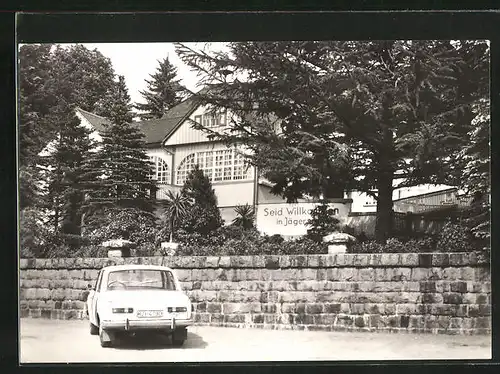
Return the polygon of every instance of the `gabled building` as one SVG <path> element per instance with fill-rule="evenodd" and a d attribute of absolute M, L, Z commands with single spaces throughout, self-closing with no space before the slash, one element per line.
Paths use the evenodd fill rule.
<path fill-rule="evenodd" d="M 157 198 L 159 203 L 165 199 L 167 191 L 172 190 L 177 191 L 181 189 L 190 171 L 198 164 L 211 181 L 217 197 L 222 217 L 228 224 L 236 217 L 235 208 L 239 205 L 260 206 L 263 215 L 272 211 L 279 206 L 269 204 L 285 204 L 285 200 L 270 193 L 272 185 L 262 178 L 258 178 L 253 167 L 245 162 L 244 149 L 237 147 L 229 147 L 222 142 L 210 139 L 205 132 L 192 128 L 195 121 L 214 131 L 221 132 L 228 131 L 230 113 L 222 112 L 214 115 L 212 110 L 198 103 L 192 96 L 169 110 L 163 118 L 133 123 L 145 134 L 146 151 L 154 165 L 152 178 L 156 180 L 158 185 Z M 78 108 L 76 113 L 83 125 L 93 129 L 92 135 L 96 140 L 109 120 Z M 346 206 L 345 215 L 349 212 Z"/>

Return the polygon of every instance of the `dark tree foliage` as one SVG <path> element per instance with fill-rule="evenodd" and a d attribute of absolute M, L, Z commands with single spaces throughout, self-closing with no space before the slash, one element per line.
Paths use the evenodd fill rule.
<path fill-rule="evenodd" d="M 471 203 L 465 213 L 466 217 L 465 222 L 471 230 L 472 234 L 485 246 L 490 246 L 489 242 L 491 235 L 491 215 L 490 210 L 491 182 L 490 167 L 491 169 L 490 150 L 490 124 L 489 101 L 483 100 L 473 107 L 475 115 L 473 122 L 474 126 L 470 133 L 470 143 L 464 148 L 462 153 L 465 160 L 465 166 L 463 170 L 462 187 L 468 195 L 472 197 Z"/>
<path fill-rule="evenodd" d="M 102 140 L 98 150 L 89 159 L 85 166 L 86 191 L 87 195 L 85 206 L 87 224 L 92 220 L 92 216 L 112 207 L 117 209 L 124 208 L 134 208 L 145 213 L 152 212 L 156 190 L 155 182 L 151 180 L 152 166 L 145 151 L 144 135 L 132 122 L 132 117 L 130 100 L 123 76 L 119 77 L 113 97 L 110 102 L 107 114 L 111 122 L 101 134 Z"/>
<path fill-rule="evenodd" d="M 183 187 L 182 192 L 192 203 L 190 209 L 188 210 L 179 226 L 185 233 L 196 233 L 204 237 L 221 227 L 223 223 L 217 203 L 217 198 L 210 182 L 208 178 L 198 166 L 196 166 L 189 174 Z"/>
<path fill-rule="evenodd" d="M 45 44 L 39 45 L 22 45 L 19 50 L 19 92 L 20 114 L 20 159 L 22 166 L 35 161 L 37 155 L 54 136 L 57 130 L 56 125 L 50 122 L 46 117 L 63 99 L 70 104 L 91 112 L 99 112 L 99 107 L 113 88 L 114 72 L 110 60 L 96 50 L 91 51 L 81 45 L 66 47 L 58 45 Z"/>
<path fill-rule="evenodd" d="M 74 116 L 74 108 L 78 106 L 86 110 L 94 111 L 107 92 L 112 89 L 114 73 L 110 60 L 106 58 L 97 50 L 91 51 L 81 45 L 66 47 L 48 44 L 33 44 L 20 46 L 18 55 L 19 69 L 19 160 L 20 170 L 19 174 L 20 200 L 21 209 L 32 207 L 44 209 L 52 204 L 74 206 L 71 223 L 65 221 L 63 232 L 79 232 L 76 208 L 77 203 L 73 194 L 59 196 L 57 204 L 51 197 L 44 198 L 40 188 L 41 177 L 37 165 L 44 162 L 39 157 L 40 152 L 51 142 L 58 138 L 67 147 L 72 136 L 83 136 Z M 61 212 L 55 211 L 53 218 L 52 227 L 60 227 Z M 75 142 L 75 147 L 83 146 L 83 138 Z M 57 189 L 58 182 L 53 182 L 51 188 Z M 85 154 L 85 150 L 81 149 L 75 153 Z M 71 169 L 72 165 L 62 167 Z M 61 187 L 65 191 L 70 187 Z M 62 166 L 55 165 L 56 170 Z M 72 162 L 68 158 L 68 164 Z"/>
<path fill-rule="evenodd" d="M 93 145 L 89 137 L 89 130 L 80 125 L 80 120 L 76 117 L 74 109 L 61 98 L 60 104 L 53 108 L 47 118 L 58 128 L 56 138 L 48 144 L 39 160 L 42 175 L 41 180 L 46 186 L 44 195 L 45 205 L 49 212 L 49 223 L 53 230 L 54 234 L 59 235 L 79 236 L 81 232 L 81 209 L 84 196 L 83 187 L 83 165 L 88 156 Z"/>
<path fill-rule="evenodd" d="M 177 69 L 172 65 L 167 57 L 163 61 L 159 61 L 159 65 L 154 74 L 150 74 L 150 80 L 146 80 L 148 89 L 140 92 L 147 103 L 136 103 L 135 108 L 142 112 L 138 115 L 143 120 L 157 119 L 162 117 L 168 110 L 176 105 L 181 101 L 186 90 L 179 82 L 177 78 Z"/>
<path fill-rule="evenodd" d="M 229 52 L 208 53 L 195 51 L 181 44 L 177 44 L 177 52 L 186 63 L 205 77 L 203 81 L 210 89 L 198 96 L 203 103 L 227 109 L 234 115 L 230 125 L 234 131 L 229 135 L 209 134 L 216 138 L 246 146 L 252 151 L 250 162 L 259 168 L 261 174 L 275 184 L 272 191 L 292 202 L 305 195 L 327 198 L 341 195 L 344 189 L 362 191 L 377 199 L 376 239 L 383 243 L 391 234 L 393 188 L 429 183 L 459 184 L 462 165 L 460 150 L 469 140 L 467 133 L 471 128 L 472 104 L 488 96 L 489 47 L 485 42 L 463 41 L 356 41 L 326 42 L 301 41 L 296 42 L 253 42 L 229 43 Z M 199 125 L 193 126 L 211 132 Z"/>

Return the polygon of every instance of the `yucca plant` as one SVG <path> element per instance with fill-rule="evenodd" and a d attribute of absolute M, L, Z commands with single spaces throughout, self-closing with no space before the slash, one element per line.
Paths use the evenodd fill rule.
<path fill-rule="evenodd" d="M 190 198 L 181 192 L 176 192 L 168 191 L 166 195 L 166 204 L 164 212 L 169 225 L 170 237 L 170 242 L 174 241 L 173 240 L 173 236 L 176 225 L 176 223 L 186 215 L 191 205 Z"/>
<path fill-rule="evenodd" d="M 245 229 L 249 229 L 254 228 L 255 215 L 253 207 L 247 204 L 243 205 L 238 205 L 235 209 L 237 216 L 232 220 L 232 225 L 241 227 Z"/>

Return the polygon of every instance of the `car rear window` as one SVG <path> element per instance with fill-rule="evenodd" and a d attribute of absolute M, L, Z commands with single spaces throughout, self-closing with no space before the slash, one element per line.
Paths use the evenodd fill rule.
<path fill-rule="evenodd" d="M 119 270 L 110 272 L 108 276 L 107 285 L 107 290 L 142 289 L 176 290 L 176 288 L 173 276 L 170 271 L 139 269 L 129 269 L 125 270 Z"/>

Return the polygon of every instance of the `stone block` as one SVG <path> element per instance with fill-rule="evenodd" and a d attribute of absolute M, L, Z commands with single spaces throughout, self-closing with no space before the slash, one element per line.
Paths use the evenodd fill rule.
<path fill-rule="evenodd" d="M 222 311 L 222 304 L 218 303 L 209 302 L 206 309 L 208 313 L 214 314 L 221 313 Z"/>
<path fill-rule="evenodd" d="M 324 306 L 324 312 L 330 314 L 336 314 L 340 313 L 341 309 L 341 304 L 339 303 L 325 303 Z"/>
<path fill-rule="evenodd" d="M 489 268 L 484 267 L 477 267 L 479 268 L 474 268 L 474 280 L 478 282 L 489 282 L 491 281 L 491 277 Z"/>
<path fill-rule="evenodd" d="M 360 315 L 365 313 L 365 304 L 363 303 L 354 303 L 350 305 L 350 309 L 352 314 Z"/>
<path fill-rule="evenodd" d="M 319 314 L 323 312 L 323 304 L 319 303 L 307 303 L 306 306 L 305 310 L 307 314 Z"/>
<path fill-rule="evenodd" d="M 489 317 L 478 317 L 473 319 L 472 325 L 474 329 L 491 329 L 491 318 Z"/>
<path fill-rule="evenodd" d="M 383 317 L 379 315 L 375 314 L 368 316 L 368 326 L 372 328 L 378 328 L 385 325 Z"/>
<path fill-rule="evenodd" d="M 296 305 L 298 304 L 292 303 L 282 303 L 281 305 L 281 309 L 283 313 L 295 313 L 296 311 Z"/>
<path fill-rule="evenodd" d="M 388 277 L 387 276 L 386 274 L 388 269 L 384 268 L 375 268 L 374 275 L 374 281 L 378 282 L 377 283 L 386 281 Z"/>
<path fill-rule="evenodd" d="M 208 313 L 195 313 L 193 314 L 194 320 L 195 322 L 202 323 L 209 323 L 211 315 Z"/>
<path fill-rule="evenodd" d="M 313 268 L 302 268 L 297 271 L 297 276 L 294 278 L 290 278 L 293 279 L 297 279 L 307 281 L 315 281 L 317 277 L 317 269 Z"/>
<path fill-rule="evenodd" d="M 335 268 L 329 268 L 327 269 L 326 270 L 326 280 L 329 281 L 339 281 L 341 278 L 341 271 L 345 269 Z"/>
<path fill-rule="evenodd" d="M 269 287 L 269 291 L 291 291 L 296 290 L 298 289 L 298 285 L 303 283 L 304 282 L 292 281 L 271 281 L 266 283 Z M 266 290 L 262 290 L 260 291 L 264 291 Z"/>
<path fill-rule="evenodd" d="M 490 316 L 491 314 L 491 306 L 487 304 L 470 304 L 472 305 L 468 305 L 468 316 L 471 317 L 481 317 Z"/>
<path fill-rule="evenodd" d="M 272 255 L 268 255 L 263 257 L 265 262 L 264 267 L 267 269 L 279 269 L 280 267 L 280 256 Z"/>
<path fill-rule="evenodd" d="M 400 254 L 400 263 L 402 267 L 417 267 L 419 264 L 419 258 L 418 254 L 414 253 L 402 253 L 404 254 Z"/>
<path fill-rule="evenodd" d="M 383 253 L 382 256 L 381 261 L 384 267 L 385 266 L 403 266 L 402 258 L 401 254 L 395 253 Z"/>
<path fill-rule="evenodd" d="M 354 325 L 354 317 L 349 315 L 347 315 L 339 314 L 338 316 L 337 314 L 336 325 L 336 326 L 345 327 L 350 327 Z"/>
<path fill-rule="evenodd" d="M 277 313 L 278 307 L 277 309 L 277 304 L 273 303 L 267 303 L 263 304 L 260 304 L 261 308 L 261 312 L 266 313 Z"/>
<path fill-rule="evenodd" d="M 461 280 L 461 269 L 459 268 L 452 267 L 448 267 L 443 269 L 443 279 L 454 281 Z"/>
<path fill-rule="evenodd" d="M 242 309 L 243 305 L 242 303 L 223 303 L 222 306 L 222 313 L 227 314 L 231 314 L 240 313 Z"/>
<path fill-rule="evenodd" d="M 436 282 L 434 281 L 420 281 L 419 284 L 419 291 L 422 292 L 428 292 L 435 293 L 436 291 Z"/>
<path fill-rule="evenodd" d="M 375 277 L 375 273 L 374 269 L 369 267 L 370 268 L 363 268 L 357 269 L 357 274 L 356 279 L 363 282 L 367 282 L 374 281 Z"/>
<path fill-rule="evenodd" d="M 241 314 L 224 314 L 224 322 L 235 323 L 245 323 L 245 315 Z"/>
<path fill-rule="evenodd" d="M 210 323 L 220 323 L 224 322 L 224 315 L 222 314 L 213 314 L 211 315 L 210 316 Z"/>
<path fill-rule="evenodd" d="M 476 297 L 475 303 L 478 304 L 488 304 L 489 302 L 489 298 L 487 294 L 477 294 Z"/>
<path fill-rule="evenodd" d="M 274 314 L 266 314 L 268 313 L 264 314 L 264 323 L 267 324 L 273 324 L 277 323 L 277 316 Z"/>
<path fill-rule="evenodd" d="M 331 280 L 352 281 L 356 281 L 360 279 L 357 279 L 358 274 L 357 269 L 351 268 L 342 268 L 337 270 L 339 270 L 339 278 L 337 279 L 328 279 Z"/>
<path fill-rule="evenodd" d="M 262 314 L 253 314 L 252 317 L 252 323 L 259 324 L 264 323 L 264 315 Z"/>
<path fill-rule="evenodd" d="M 278 302 L 284 302 L 282 303 L 291 302 L 314 302 L 316 299 L 316 293 L 312 292 L 282 292 L 280 293 L 279 294 L 279 299 L 275 301 Z"/>
<path fill-rule="evenodd" d="M 414 281 L 424 281 L 428 280 L 430 271 L 429 270 L 428 268 L 413 268 L 411 271 L 411 280 Z"/>
<path fill-rule="evenodd" d="M 366 326 L 365 319 L 363 316 L 357 316 L 359 317 L 355 317 L 354 321 L 354 325 L 359 328 L 362 328 Z"/>
<path fill-rule="evenodd" d="M 265 260 L 263 256 L 253 256 L 252 259 L 252 267 L 257 269 L 264 268 L 265 266 Z"/>
<path fill-rule="evenodd" d="M 230 263 L 231 267 L 236 268 L 249 268 L 253 267 L 253 256 L 231 256 L 230 261 Z"/>
<path fill-rule="evenodd" d="M 444 293 L 443 296 L 443 303 L 448 304 L 462 304 L 463 300 L 462 294 L 454 292 L 455 293 Z"/>
<path fill-rule="evenodd" d="M 318 268 L 320 265 L 320 260 L 319 260 L 321 255 L 308 255 L 307 258 L 307 266 L 310 268 Z"/>
<path fill-rule="evenodd" d="M 314 323 L 318 325 L 335 325 L 336 320 L 337 318 L 337 314 L 322 314 L 314 316 Z"/>
<path fill-rule="evenodd" d="M 220 257 L 216 256 L 207 256 L 205 262 L 205 266 L 208 268 L 217 268 L 219 267 L 219 263 Z"/>
<path fill-rule="evenodd" d="M 396 304 L 390 303 L 386 303 L 388 304 L 384 304 L 384 312 L 383 310 L 384 315 L 392 315 L 396 313 Z"/>
<path fill-rule="evenodd" d="M 230 262 L 230 256 L 221 256 L 219 259 L 219 267 L 222 268 L 229 268 L 231 267 Z"/>
<path fill-rule="evenodd" d="M 431 304 L 442 303 L 444 299 L 443 300 L 443 295 L 436 293 L 423 293 L 419 298 L 421 303 L 426 304 Z"/>

